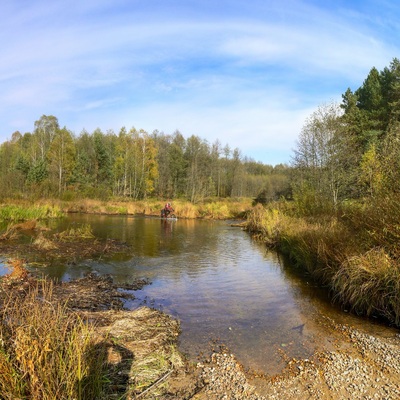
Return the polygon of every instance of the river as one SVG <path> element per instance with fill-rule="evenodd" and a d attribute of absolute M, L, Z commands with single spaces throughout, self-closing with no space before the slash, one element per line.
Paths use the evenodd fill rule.
<path fill-rule="evenodd" d="M 289 357 L 308 357 L 317 349 L 335 341 L 326 322 L 328 317 L 339 323 L 346 323 L 373 333 L 385 334 L 388 328 L 374 321 L 358 318 L 331 304 L 325 289 L 317 286 L 273 252 L 267 250 L 263 244 L 253 240 L 248 234 L 228 221 L 210 221 L 186 220 L 166 221 L 155 218 L 74 214 L 60 221 L 50 223 L 51 230 L 59 231 L 89 223 L 96 237 L 114 239 L 125 242 L 130 246 L 129 251 L 106 258 L 87 260 L 69 265 L 56 262 L 45 269 L 46 274 L 64 281 L 81 277 L 87 272 L 112 275 L 116 282 L 129 282 L 137 278 L 148 278 L 152 283 L 135 292 L 136 299 L 126 303 L 126 307 L 133 308 L 145 305 L 157 308 L 179 319 L 181 323 L 180 349 L 193 359 L 222 345 L 227 347 L 246 368 L 272 374 L 279 372 L 284 365 L 283 352 Z"/>

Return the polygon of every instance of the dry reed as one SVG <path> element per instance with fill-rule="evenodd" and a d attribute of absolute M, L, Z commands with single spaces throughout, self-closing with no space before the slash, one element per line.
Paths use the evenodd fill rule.
<path fill-rule="evenodd" d="M 369 251 L 364 254 L 350 258 L 343 263 L 340 268 L 333 277 L 332 284 L 336 299 L 341 303 L 349 306 L 354 312 L 369 315 L 376 315 L 384 317 L 398 325 L 400 324 L 400 269 L 398 264 L 382 249 L 377 248 Z"/>
<path fill-rule="evenodd" d="M 60 240 L 65 242 L 72 241 L 76 241 L 82 239 L 91 239 L 95 238 L 95 237 L 92 231 L 90 224 L 83 224 L 82 226 L 78 227 L 72 227 L 64 231 L 57 234 L 56 237 Z"/>
<path fill-rule="evenodd" d="M 49 239 L 44 236 L 42 232 L 34 239 L 33 245 L 42 250 L 52 250 L 57 249 L 57 245 Z"/>
<path fill-rule="evenodd" d="M 368 206 L 353 205 L 345 210 L 341 210 L 342 215 L 325 215 L 319 218 L 299 217 L 291 210 L 285 213 L 277 208 L 257 206 L 248 214 L 247 229 L 270 245 L 289 256 L 295 265 L 308 271 L 314 279 L 330 288 L 336 301 L 351 308 L 355 312 L 366 315 L 377 315 L 400 325 L 400 253 L 398 242 L 400 228 L 400 208 L 396 201 L 378 205 L 374 203 Z"/>
<path fill-rule="evenodd" d="M 101 368 L 93 368 L 93 359 L 88 357 L 97 342 L 93 338 L 93 328 L 89 325 L 76 314 L 69 312 L 65 306 L 52 302 L 52 283 L 44 280 L 36 285 L 30 287 L 25 296 L 10 296 L 1 310 L 0 337 L 0 388 L 1 398 L 8 399 L 39 399 L 43 400 L 58 399 L 92 399 L 102 394 L 98 391 L 94 393 L 93 388 L 99 387 L 97 382 L 101 381 L 103 372 Z"/>
<path fill-rule="evenodd" d="M 227 219 L 244 218 L 247 212 L 252 206 L 252 198 L 230 198 L 226 199 L 214 198 L 208 198 L 195 204 L 185 200 L 179 199 L 174 199 L 162 200 L 150 198 L 141 200 L 117 199 L 106 201 L 85 198 L 85 199 L 73 200 L 69 201 L 57 199 L 50 199 L 37 201 L 37 208 L 42 211 L 38 218 L 60 216 L 64 213 L 73 212 L 80 212 L 92 214 L 135 215 L 140 215 L 159 216 L 161 210 L 164 206 L 166 201 L 171 202 L 175 210 L 174 214 L 180 218 L 191 219 L 199 218 L 214 219 Z M 24 210 L 28 208 L 28 205 L 19 204 L 16 209 Z M 23 217 L 30 214 L 21 214 L 21 219 L 27 219 Z"/>

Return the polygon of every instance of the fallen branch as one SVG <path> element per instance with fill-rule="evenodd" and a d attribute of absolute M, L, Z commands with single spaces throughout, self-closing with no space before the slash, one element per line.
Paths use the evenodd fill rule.
<path fill-rule="evenodd" d="M 135 398 L 138 399 L 140 398 L 153 389 L 165 380 L 172 374 L 173 370 L 172 368 L 171 370 L 170 370 L 155 382 L 145 390 L 137 395 L 136 396 Z"/>

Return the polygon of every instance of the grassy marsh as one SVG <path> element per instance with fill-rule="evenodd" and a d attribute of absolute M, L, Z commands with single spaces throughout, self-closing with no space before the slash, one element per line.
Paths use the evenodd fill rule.
<path fill-rule="evenodd" d="M 400 215 L 398 201 L 382 202 L 377 200 L 366 204 L 355 203 L 344 206 L 339 212 L 317 216 L 301 216 L 294 203 L 275 203 L 265 207 L 257 205 L 248 213 L 247 230 L 262 240 L 268 245 L 289 256 L 294 264 L 310 273 L 316 281 L 325 286 L 331 291 L 333 299 L 358 314 L 382 317 L 391 323 L 400 325 L 400 241 L 398 241 L 400 229 Z"/>
<path fill-rule="evenodd" d="M 52 300 L 52 282 L 42 280 L 27 288 L 23 295 L 10 292 L 1 309 L 0 336 L 0 372 L 1 376 L 0 385 L 1 399 L 77 399 L 81 400 L 99 398 L 101 394 L 101 384 L 106 374 L 101 365 L 92 365 L 99 362 L 95 352 L 99 340 L 93 334 L 93 328 L 75 313 L 68 311 L 65 304 L 55 304 Z M 20 266 L 15 266 L 14 273 L 4 279 L 15 279 L 17 272 L 21 270 Z"/>
<path fill-rule="evenodd" d="M 0 206 L 0 221 L 6 221 L 15 222 L 25 220 L 38 220 L 48 218 L 58 218 L 68 213 L 74 212 L 102 214 L 129 215 L 159 216 L 161 209 L 165 206 L 165 201 L 155 199 L 151 199 L 136 201 L 118 200 L 118 199 L 107 201 L 88 199 L 70 201 L 56 200 L 47 200 L 43 199 L 36 202 L 34 206 L 27 202 L 9 200 L 6 204 Z M 208 199 L 203 202 L 195 204 L 187 201 L 177 199 L 171 201 L 175 211 L 174 213 L 180 218 L 184 218 L 193 219 L 197 218 L 212 219 L 226 219 L 243 218 L 248 210 L 251 208 L 252 198 L 238 198 L 236 199 Z"/>

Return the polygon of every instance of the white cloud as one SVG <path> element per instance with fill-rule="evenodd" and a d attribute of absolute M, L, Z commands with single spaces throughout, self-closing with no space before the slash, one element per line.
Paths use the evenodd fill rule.
<path fill-rule="evenodd" d="M 156 129 L 171 133 L 177 128 L 187 135 L 196 134 L 212 142 L 216 139 L 242 149 L 244 155 L 278 153 L 287 160 L 305 119 L 321 102 L 337 98 L 350 86 L 354 89 L 360 86 L 371 67 L 384 68 L 398 52 L 399 48 L 392 38 L 383 36 L 380 15 L 363 13 L 361 5 L 356 11 L 349 9 L 352 5 L 336 9 L 327 3 L 317 7 L 308 2 L 295 1 L 283 4 L 271 1 L 234 1 L 188 3 L 171 0 L 167 2 L 114 1 L 56 2 L 38 0 L 26 3 L 26 9 L 8 1 L 0 5 L 3 22 L 0 32 L 3 60 L 0 66 L 0 119 L 4 141 L 15 130 L 28 131 L 42 114 L 53 114 L 66 126 L 77 132 L 84 128 L 118 129 L 124 125 L 151 130 Z M 388 4 L 377 9 L 385 17 L 399 11 Z M 400 28 L 392 15 L 389 26 L 390 32 Z"/>

